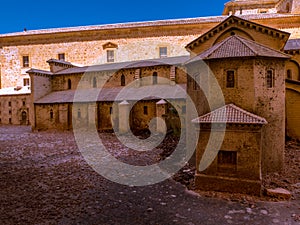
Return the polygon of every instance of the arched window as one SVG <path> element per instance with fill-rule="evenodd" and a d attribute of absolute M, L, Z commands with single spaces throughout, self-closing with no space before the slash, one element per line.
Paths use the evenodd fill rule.
<path fill-rule="evenodd" d="M 71 89 L 72 88 L 71 79 L 68 79 L 68 89 Z"/>
<path fill-rule="evenodd" d="M 234 88 L 235 84 L 235 74 L 233 70 L 228 70 L 226 73 L 226 87 L 229 88 Z"/>
<path fill-rule="evenodd" d="M 50 119 L 53 119 L 53 109 L 50 109 Z"/>
<path fill-rule="evenodd" d="M 271 88 L 274 87 L 274 74 L 273 70 L 267 70 L 266 79 L 267 88 Z"/>
<path fill-rule="evenodd" d="M 125 77 L 123 73 L 121 76 L 121 86 L 125 86 Z"/>
<path fill-rule="evenodd" d="M 97 88 L 97 81 L 96 77 L 93 77 L 93 88 Z"/>
<path fill-rule="evenodd" d="M 153 84 L 157 84 L 158 83 L 157 72 L 154 72 L 153 75 Z"/>
<path fill-rule="evenodd" d="M 287 71 L 287 79 L 292 79 L 292 72 L 289 68 Z"/>
<path fill-rule="evenodd" d="M 80 109 L 78 109 L 77 114 L 77 118 L 81 118 L 81 113 Z"/>

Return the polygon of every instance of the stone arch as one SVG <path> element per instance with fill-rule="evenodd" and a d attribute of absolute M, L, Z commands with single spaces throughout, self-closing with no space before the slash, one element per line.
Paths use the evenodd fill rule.
<path fill-rule="evenodd" d="M 254 39 L 251 35 L 244 31 L 240 29 L 236 28 L 232 28 L 230 29 L 229 29 L 223 33 L 217 38 L 213 44 L 214 45 L 222 41 L 228 37 L 233 35 L 237 35 L 245 38 L 254 41 Z"/>
<path fill-rule="evenodd" d="M 290 72 L 291 74 L 291 78 L 288 79 L 296 80 L 300 80 L 300 66 L 297 61 L 293 60 L 289 60 L 291 61 L 287 62 L 286 67 L 287 71 L 292 71 Z"/>

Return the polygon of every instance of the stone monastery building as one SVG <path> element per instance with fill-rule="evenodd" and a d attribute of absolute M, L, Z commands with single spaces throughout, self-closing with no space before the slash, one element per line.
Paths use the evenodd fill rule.
<path fill-rule="evenodd" d="M 201 129 L 196 152 L 197 165 L 201 163 L 210 134 L 226 128 L 223 141 L 210 166 L 202 170 L 198 170 L 196 176 L 196 184 L 199 189 L 210 190 L 212 189 L 257 194 L 261 194 L 261 174 L 270 171 L 278 171 L 283 167 L 285 136 L 300 139 L 300 0 L 235 0 L 225 4 L 223 15 L 210 17 L 116 24 L 30 31 L 0 35 L 0 124 L 31 124 L 34 130 L 51 129 L 68 130 L 74 126 L 95 126 L 99 131 L 114 130 L 125 133 L 131 130 L 151 130 L 153 125 L 158 133 L 164 130 L 159 119 L 151 125 L 153 117 L 160 117 L 166 121 L 167 129 L 179 134 L 181 130 Z M 215 99 L 214 90 L 209 77 L 212 72 L 223 95 L 223 100 Z M 196 107 L 197 115 L 192 115 L 187 112 L 187 95 Z M 210 70 L 203 68 L 203 60 Z M 130 118 L 129 122 L 124 118 Z"/>

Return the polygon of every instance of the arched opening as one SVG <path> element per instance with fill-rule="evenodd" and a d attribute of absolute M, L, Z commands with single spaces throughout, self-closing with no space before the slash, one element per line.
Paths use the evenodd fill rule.
<path fill-rule="evenodd" d="M 68 89 L 71 89 L 72 87 L 71 79 L 68 79 Z"/>
<path fill-rule="evenodd" d="M 97 81 L 96 77 L 93 77 L 93 88 L 97 88 Z"/>
<path fill-rule="evenodd" d="M 50 119 L 53 119 L 54 115 L 53 114 L 53 109 L 51 109 L 50 112 Z"/>
<path fill-rule="evenodd" d="M 81 118 L 81 113 L 80 109 L 78 109 L 77 114 L 77 118 Z"/>
<path fill-rule="evenodd" d="M 154 72 L 153 75 L 153 84 L 157 84 L 158 83 L 157 72 Z"/>
<path fill-rule="evenodd" d="M 125 77 L 123 73 L 121 76 L 121 86 L 125 86 L 126 81 L 125 83 Z"/>
<path fill-rule="evenodd" d="M 22 111 L 21 116 L 21 124 L 24 125 L 27 123 L 27 113 L 24 111 Z"/>

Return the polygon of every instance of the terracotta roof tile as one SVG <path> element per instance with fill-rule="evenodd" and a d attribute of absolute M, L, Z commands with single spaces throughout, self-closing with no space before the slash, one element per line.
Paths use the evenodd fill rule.
<path fill-rule="evenodd" d="M 207 59 L 233 58 L 236 57 L 252 57 L 261 56 L 266 57 L 287 58 L 291 58 L 287 54 L 270 48 L 259 43 L 241 37 L 236 35 L 233 35 L 220 42 L 208 49 L 201 53 L 197 56 L 188 61 L 188 63 L 200 60 Z"/>
<path fill-rule="evenodd" d="M 240 124 L 267 124 L 267 121 L 263 118 L 249 112 L 240 108 L 233 104 L 229 104 L 224 106 L 209 113 L 204 115 L 197 118 L 192 121 L 194 123 L 221 123 Z"/>

